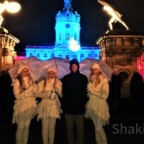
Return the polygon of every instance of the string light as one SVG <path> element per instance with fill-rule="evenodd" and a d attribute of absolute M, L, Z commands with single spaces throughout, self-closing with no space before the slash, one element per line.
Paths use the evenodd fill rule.
<path fill-rule="evenodd" d="M 7 12 L 12 13 L 18 13 L 16 12 L 20 11 L 21 7 L 19 3 L 15 2 L 9 2 L 7 1 L 8 0 L 4 1 L 4 3 L 0 3 L 0 28 L 3 21 L 3 18 L 1 14 L 6 10 Z"/>

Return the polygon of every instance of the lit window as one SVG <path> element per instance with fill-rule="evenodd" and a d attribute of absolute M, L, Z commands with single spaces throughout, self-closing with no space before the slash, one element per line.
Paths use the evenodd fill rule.
<path fill-rule="evenodd" d="M 69 59 L 69 55 L 65 55 L 67 56 L 64 58 Z"/>
<path fill-rule="evenodd" d="M 69 40 L 70 38 L 69 33 L 66 33 L 66 40 Z"/>
<path fill-rule="evenodd" d="M 75 55 L 73 55 L 73 59 L 77 59 L 77 56 Z"/>
<path fill-rule="evenodd" d="M 33 53 L 30 53 L 29 56 L 33 56 Z"/>
<path fill-rule="evenodd" d="M 59 33 L 59 40 L 61 40 L 61 33 Z"/>
<path fill-rule="evenodd" d="M 47 52 L 46 54 L 45 52 L 43 57 L 47 57 Z"/>
<path fill-rule="evenodd" d="M 62 58 L 62 55 L 58 55 L 59 58 Z"/>
<path fill-rule="evenodd" d="M 40 57 L 40 55 L 41 54 L 37 53 L 37 57 Z"/>
<path fill-rule="evenodd" d="M 54 56 L 53 52 L 51 55 L 51 58 L 55 57 Z"/>
<path fill-rule="evenodd" d="M 74 36 L 74 40 L 77 40 L 77 36 L 75 32 Z"/>
<path fill-rule="evenodd" d="M 80 55 L 81 59 L 82 61 L 84 57 L 84 54 L 82 54 Z"/>
<path fill-rule="evenodd" d="M 94 58 L 96 59 L 99 59 L 99 55 L 97 54 L 96 53 Z"/>
<path fill-rule="evenodd" d="M 91 58 L 91 54 L 88 54 L 88 58 Z"/>

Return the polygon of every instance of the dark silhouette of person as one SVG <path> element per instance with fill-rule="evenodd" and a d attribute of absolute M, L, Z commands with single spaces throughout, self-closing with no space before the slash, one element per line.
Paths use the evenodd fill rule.
<path fill-rule="evenodd" d="M 130 84 L 130 94 L 131 104 L 133 111 L 136 114 L 140 113 L 140 112 L 142 109 L 142 107 L 141 107 L 143 103 L 144 97 L 143 99 L 144 93 L 144 82 L 142 77 L 138 72 L 134 72 L 134 73 L 131 79 Z"/>
<path fill-rule="evenodd" d="M 11 79 L 8 73 L 6 72 L 2 72 L 0 78 L 0 95 L 1 93 L 0 98 L 0 124 L 1 122 L 0 130 L 0 144 L 8 144 L 12 143 L 12 142 L 14 136 L 13 134 L 14 128 L 12 124 L 13 104 L 14 106 L 14 96 L 12 91 L 11 80 Z"/>
<path fill-rule="evenodd" d="M 115 69 L 113 74 L 112 77 L 110 84 L 109 82 L 110 88 L 110 90 L 108 102 L 109 103 L 110 109 L 111 114 L 115 114 L 118 113 L 118 109 L 120 105 L 121 93 L 122 84 L 122 80 L 120 74 L 119 74 L 117 69 Z"/>
<path fill-rule="evenodd" d="M 62 102 L 62 107 L 65 115 L 65 119 L 67 132 L 68 140 L 68 144 L 75 144 L 75 143 L 79 144 L 83 144 L 84 140 L 84 121 L 85 105 L 87 101 L 88 97 L 87 96 L 87 85 L 88 81 L 87 77 L 79 72 L 79 64 L 77 60 L 75 59 L 74 59 L 70 61 L 70 68 L 71 72 L 65 76 L 64 77 L 62 80 L 62 91 L 63 95 Z M 76 133 L 76 137 L 75 139 L 75 135 Z M 73 129 L 76 128 L 75 130 Z"/>

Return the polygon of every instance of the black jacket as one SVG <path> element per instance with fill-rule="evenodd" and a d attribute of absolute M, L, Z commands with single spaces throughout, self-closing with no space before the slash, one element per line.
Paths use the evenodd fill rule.
<path fill-rule="evenodd" d="M 62 80 L 63 87 L 63 91 L 62 106 L 64 112 L 68 114 L 84 114 L 85 112 L 85 105 L 88 98 L 87 95 L 87 86 L 88 80 L 86 76 L 78 72 L 76 73 L 71 73 L 65 76 L 64 77 Z"/>

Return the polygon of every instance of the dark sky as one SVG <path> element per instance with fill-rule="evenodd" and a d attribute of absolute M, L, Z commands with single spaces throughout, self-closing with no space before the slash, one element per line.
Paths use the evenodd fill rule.
<path fill-rule="evenodd" d="M 4 21 L 2 26 L 8 29 L 11 34 L 20 39 L 20 43 L 16 46 L 16 50 L 23 51 L 26 45 L 53 45 L 55 42 L 55 32 L 54 28 L 55 24 L 55 16 L 58 11 L 63 9 L 63 0 L 19 0 L 19 3 L 23 6 L 20 12 L 16 14 L 12 15 L 8 13 L 3 13 Z M 110 17 L 102 10 L 102 6 L 95 0 L 72 0 L 72 4 L 73 10 L 78 12 L 81 17 L 81 28 L 80 39 L 82 45 L 95 45 L 95 41 L 102 35 L 103 35 L 108 28 L 108 21 Z M 144 0 L 106 0 L 116 10 L 123 15 L 122 19 L 126 22 L 130 29 L 128 33 L 133 34 L 144 34 Z M 116 24 L 113 30 L 120 29 L 118 33 L 125 33 L 126 31 L 124 27 L 120 24 Z"/>

